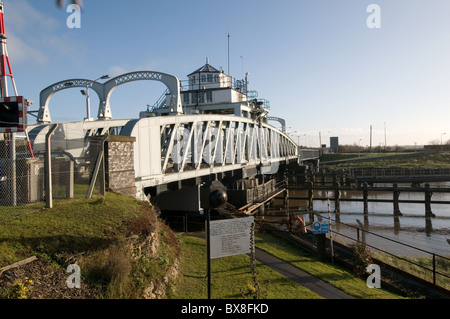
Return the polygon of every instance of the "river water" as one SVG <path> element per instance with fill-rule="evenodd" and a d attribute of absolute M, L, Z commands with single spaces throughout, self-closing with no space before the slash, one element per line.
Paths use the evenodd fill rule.
<path fill-rule="evenodd" d="M 425 218 L 425 204 L 411 203 L 398 203 L 402 216 L 394 217 L 393 210 L 393 203 L 368 202 L 368 215 L 363 215 L 363 202 L 340 201 L 340 214 L 334 214 L 334 192 L 315 191 L 314 195 L 316 198 L 329 196 L 330 200 L 314 200 L 314 211 L 324 219 L 331 218 L 331 228 L 336 240 L 339 236 L 342 241 L 347 241 L 345 236 L 356 238 L 359 226 L 359 222 L 364 225 L 366 241 L 393 253 L 397 255 L 414 256 L 428 256 L 433 253 L 443 256 L 450 256 L 450 245 L 447 241 L 450 237 L 450 204 L 431 204 L 432 213 L 437 217 Z M 401 191 L 399 200 L 424 200 L 424 193 Z M 290 212 L 305 212 L 306 200 L 290 200 Z M 392 192 L 378 192 L 374 194 L 369 191 L 369 198 L 386 199 L 392 199 Z M 362 198 L 362 193 L 353 191 L 341 191 L 341 198 Z M 432 196 L 432 201 L 445 200 L 450 202 L 450 193 L 441 193 L 435 192 Z M 450 187 L 450 182 L 441 183 L 430 183 L 430 187 Z M 290 191 L 290 196 L 307 196 L 301 191 Z M 400 245 L 392 241 L 404 243 L 409 246 Z M 309 218 L 309 214 L 305 214 L 305 220 Z M 384 237 L 385 237 L 394 241 L 385 240 Z M 373 185 L 377 186 L 388 186 L 386 185 Z M 399 187 L 404 186 L 399 183 Z"/>

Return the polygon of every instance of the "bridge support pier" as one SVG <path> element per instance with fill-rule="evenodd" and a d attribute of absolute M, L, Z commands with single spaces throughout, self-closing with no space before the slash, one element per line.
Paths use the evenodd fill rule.
<path fill-rule="evenodd" d="M 435 214 L 432 213 L 431 206 L 431 198 L 433 193 L 430 189 L 430 185 L 428 183 L 426 184 L 425 185 L 425 217 L 436 217 Z"/>
<path fill-rule="evenodd" d="M 402 213 L 400 212 L 399 205 L 399 200 L 400 190 L 399 192 L 397 183 L 394 183 L 393 186 L 393 211 L 395 216 L 402 216 Z"/>

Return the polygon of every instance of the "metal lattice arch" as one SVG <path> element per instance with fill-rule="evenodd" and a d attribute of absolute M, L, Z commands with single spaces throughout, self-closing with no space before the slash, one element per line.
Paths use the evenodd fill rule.
<path fill-rule="evenodd" d="M 51 123 L 51 118 L 49 108 L 49 103 L 52 96 L 56 93 L 65 89 L 77 87 L 86 88 L 88 85 L 98 96 L 100 101 L 97 116 L 99 120 L 111 119 L 112 117 L 110 102 L 110 97 L 115 88 L 123 84 L 135 81 L 150 80 L 163 82 L 167 87 L 169 92 L 166 97 L 166 104 L 169 108 L 171 114 L 182 114 L 182 107 L 180 95 L 180 82 L 178 78 L 172 75 L 153 71 L 137 71 L 124 74 L 111 79 L 103 84 L 99 82 L 86 79 L 70 79 L 61 81 L 53 84 L 44 89 L 40 93 L 40 106 L 37 121 L 39 123 Z"/>

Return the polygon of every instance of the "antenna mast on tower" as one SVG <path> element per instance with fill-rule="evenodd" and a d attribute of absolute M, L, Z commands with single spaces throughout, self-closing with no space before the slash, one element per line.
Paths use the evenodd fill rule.
<path fill-rule="evenodd" d="M 1 92 L 1 97 L 8 97 L 7 78 L 10 76 L 14 91 L 16 97 L 18 95 L 10 63 L 7 48 L 6 40 L 7 38 L 5 30 L 4 15 L 4 7 L 3 2 L 0 2 L 0 39 L 1 43 L 0 50 L 0 72 Z"/>
<path fill-rule="evenodd" d="M 228 75 L 230 75 L 230 35 L 229 32 L 227 38 L 228 36 Z"/>

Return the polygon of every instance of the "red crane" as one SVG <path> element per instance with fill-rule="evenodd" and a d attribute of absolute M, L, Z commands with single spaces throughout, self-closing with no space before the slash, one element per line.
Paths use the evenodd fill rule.
<path fill-rule="evenodd" d="M 6 40 L 7 38 L 5 30 L 4 15 L 4 7 L 3 2 L 0 2 L 0 42 L 1 40 L 0 53 L 1 56 L 0 61 L 0 70 L 1 92 L 1 97 L 8 97 L 7 77 L 10 77 L 14 90 L 15 96 L 18 96 L 13 75 L 9 58 L 7 48 Z"/>
<path fill-rule="evenodd" d="M 0 39 L 1 43 L 0 48 L 0 101 L 2 104 L 2 110 L 5 109 L 8 114 L 11 110 L 10 102 L 17 105 L 18 115 L 18 120 L 12 121 L 16 127 L 8 127 L 1 130 L 5 133 L 21 132 L 25 132 L 26 137 L 31 157 L 34 157 L 33 152 L 26 128 L 24 125 L 26 122 L 28 101 L 21 96 L 18 96 L 17 90 L 12 72 L 12 70 L 8 54 L 6 40 L 7 38 L 5 30 L 4 13 L 4 6 L 3 2 L 0 2 Z M 8 85 L 7 80 L 9 76 L 14 90 L 14 95 L 9 97 L 8 90 Z"/>

